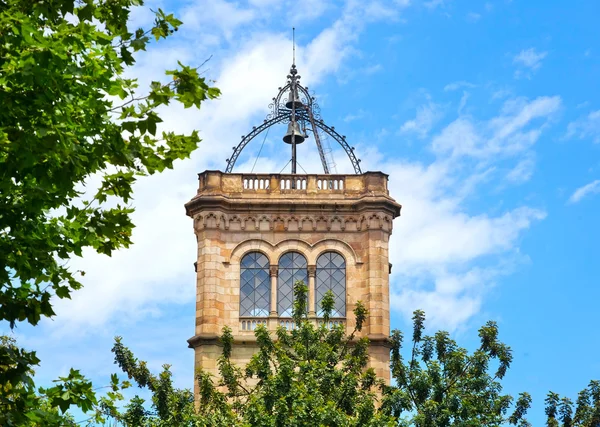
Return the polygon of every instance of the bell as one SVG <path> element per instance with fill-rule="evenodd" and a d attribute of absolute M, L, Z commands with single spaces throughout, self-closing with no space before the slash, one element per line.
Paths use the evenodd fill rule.
<path fill-rule="evenodd" d="M 298 94 L 297 89 L 295 90 L 290 90 L 288 101 L 285 103 L 286 108 L 290 109 L 294 108 L 296 110 L 303 109 L 304 107 L 303 103 L 300 100 Z"/>
<path fill-rule="evenodd" d="M 299 126 L 298 122 L 289 122 L 287 132 L 283 138 L 283 141 L 288 144 L 292 144 L 292 136 L 294 136 L 294 141 L 297 145 L 301 143 L 305 140 L 305 136 L 302 133 Z"/>

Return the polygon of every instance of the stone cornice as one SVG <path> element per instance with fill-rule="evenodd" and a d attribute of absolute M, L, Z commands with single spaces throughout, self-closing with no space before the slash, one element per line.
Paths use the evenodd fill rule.
<path fill-rule="evenodd" d="M 204 195 L 193 199 L 185 204 L 186 214 L 192 217 L 198 213 L 207 210 L 219 210 L 231 212 L 254 212 L 259 213 L 271 212 L 275 213 L 288 212 L 337 212 L 360 213 L 371 210 L 386 211 L 394 218 L 400 216 L 401 206 L 390 197 L 365 195 L 357 197 L 349 197 L 338 199 L 327 199 L 296 197 L 271 199 L 267 198 L 240 198 L 224 195 Z"/>
<path fill-rule="evenodd" d="M 195 348 L 204 345 L 215 345 L 222 346 L 219 335 L 213 334 L 199 334 L 192 337 L 187 340 L 189 348 Z M 371 346 L 383 346 L 391 348 L 391 342 L 388 336 L 381 334 L 369 334 L 367 337 Z M 256 345 L 257 341 L 256 337 L 253 335 L 238 335 L 233 337 L 233 345 L 245 345 L 252 346 Z M 354 340 L 350 341 L 351 345 L 355 343 L 362 337 L 356 337 Z"/>
<path fill-rule="evenodd" d="M 291 175 L 269 174 L 227 174 L 217 171 L 207 171 L 199 174 L 199 187 L 196 196 L 185 205 L 187 216 L 194 216 L 201 211 L 218 209 L 226 211 L 263 212 L 269 211 L 276 212 L 321 212 L 325 211 L 358 213 L 368 210 L 386 211 L 394 218 L 400 215 L 401 206 L 389 194 L 387 187 L 388 176 L 380 172 L 367 172 L 361 175 Z"/>

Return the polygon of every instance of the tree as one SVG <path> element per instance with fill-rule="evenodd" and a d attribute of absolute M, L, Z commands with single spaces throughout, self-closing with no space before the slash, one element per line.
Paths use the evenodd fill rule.
<path fill-rule="evenodd" d="M 114 250 L 130 245 L 133 226 L 130 216 L 133 210 L 128 204 L 136 178 L 172 167 L 175 160 L 188 157 L 200 142 L 197 131 L 187 135 L 170 132 L 157 133 L 157 124 L 162 122 L 157 110 L 175 100 L 188 108 L 220 95 L 218 89 L 211 87 L 195 68 L 180 64 L 179 69 L 166 71 L 169 82 L 152 82 L 146 94 L 139 94 L 136 79 L 123 78 L 124 71 L 135 63 L 134 53 L 145 49 L 153 37 L 157 42 L 171 35 L 183 23 L 158 9 L 153 28 L 129 30 L 127 23 L 131 7 L 142 4 L 141 0 L 9 0 L 0 3 L 0 94 L 3 107 L 0 111 L 0 258 L 0 320 L 6 320 L 13 326 L 21 320 L 36 325 L 41 317 L 53 315 L 51 297 L 69 298 L 72 291 L 81 288 L 80 276 L 85 272 L 72 272 L 65 263 L 73 256 L 80 256 L 86 246 L 109 256 Z M 90 197 L 84 198 L 81 189 L 93 176 L 101 176 L 101 184 Z"/>
<path fill-rule="evenodd" d="M 592 380 L 586 388 L 579 392 L 575 408 L 575 412 L 573 412 L 573 403 L 571 399 L 565 397 L 561 398 L 557 393 L 549 392 L 545 401 L 546 404 L 545 413 L 547 417 L 546 426 L 551 427 L 600 427 L 600 381 Z"/>
<path fill-rule="evenodd" d="M 329 292 L 322 300 L 323 320 L 317 327 L 307 317 L 307 288 L 301 281 L 295 285 L 295 299 L 293 311 L 294 328 L 290 330 L 280 326 L 274 338 L 264 326 L 259 326 L 255 332 L 259 349 L 244 369 L 233 364 L 231 358 L 233 339 L 230 328 L 225 327 L 221 339 L 223 353 L 218 362 L 220 377 L 216 384 L 207 372 L 197 371 L 200 404 L 198 413 L 173 407 L 173 402 L 185 402 L 193 409 L 193 397 L 176 390 L 172 395 L 177 397 L 172 400 L 164 390 L 170 385 L 168 366 L 159 377 L 151 376 L 143 362 L 137 361 L 131 352 L 118 340 L 113 348 L 116 363 L 140 386 L 148 387 L 153 393 L 152 412 L 140 410 L 137 398 L 121 418 L 129 426 L 167 425 L 234 426 L 396 426 L 395 417 L 380 410 L 376 406 L 378 389 L 383 386 L 383 380 L 377 379 L 373 369 L 367 369 L 368 353 L 368 338 L 355 338 L 365 322 L 367 312 L 361 302 L 355 307 L 356 324 L 354 331 L 347 337 L 343 325 L 331 326 L 329 321 L 334 305 L 333 293 Z M 167 417 L 177 416 L 177 423 L 165 422 Z"/>
<path fill-rule="evenodd" d="M 356 328 L 346 337 L 344 326 L 329 326 L 329 317 L 333 308 L 333 295 L 329 293 L 322 301 L 323 319 L 319 326 L 313 325 L 306 315 L 306 286 L 300 282 L 295 286 L 294 325 L 292 330 L 280 327 L 273 338 L 265 327 L 256 327 L 258 350 L 244 369 L 236 366 L 230 360 L 233 341 L 230 329 L 225 328 L 221 338 L 223 353 L 218 362 L 220 377 L 216 383 L 206 372 L 197 372 L 199 391 L 199 412 L 193 416 L 193 410 L 167 409 L 174 402 L 186 401 L 189 406 L 193 405 L 191 395 L 182 395 L 181 390 L 174 393 L 175 399 L 168 398 L 168 368 L 158 377 L 153 377 L 148 371 L 118 339 L 113 349 L 116 361 L 123 371 L 140 386 L 149 388 L 153 392 L 152 411 L 142 411 L 137 399 L 121 419 L 135 419 L 128 426 L 164 425 L 166 415 L 187 413 L 190 418 L 179 418 L 177 425 L 246 426 L 397 426 L 498 426 L 506 423 L 523 426 L 528 425 L 524 417 L 531 399 L 525 392 L 514 403 L 514 411 L 507 416 L 514 399 L 501 393 L 500 381 L 506 372 L 512 359 L 510 348 L 498 341 L 498 327 L 490 322 L 479 331 L 481 342 L 479 349 L 470 355 L 465 349 L 458 347 L 445 331 L 431 337 L 423 335 L 425 317 L 422 311 L 415 311 L 411 356 L 407 363 L 401 356 L 402 336 L 397 330 L 392 335 L 391 364 L 394 385 L 387 386 L 367 367 L 369 343 L 367 337 L 357 338 L 368 313 L 359 301 L 355 307 Z M 489 364 L 495 360 L 498 365 L 494 372 Z"/>
<path fill-rule="evenodd" d="M 496 426 L 505 423 L 527 425 L 526 421 L 522 418 L 530 404 L 531 398 L 527 393 L 522 393 L 517 400 L 514 413 L 506 418 L 506 413 L 513 402 L 512 396 L 501 394 L 502 388 L 499 382 L 505 375 L 512 361 L 512 353 L 509 347 L 498 340 L 498 328 L 495 322 L 489 322 L 479 329 L 480 345 L 474 353 L 469 355 L 466 349 L 460 347 L 450 338 L 448 333 L 441 331 L 432 336 L 423 336 L 425 316 L 423 311 L 416 310 L 413 317 L 413 332 L 409 360 L 405 361 L 401 355 L 403 336 L 399 331 L 392 332 L 391 369 L 396 385 L 386 389 L 383 407 L 398 416 L 410 411 L 417 414 L 411 419 L 415 426 L 440 426 L 463 425 Z M 497 364 L 494 372 L 492 362 Z"/>
<path fill-rule="evenodd" d="M 50 427 L 75 426 L 79 425 L 67 411 L 72 406 L 76 406 L 86 413 L 93 411 L 94 415 L 89 418 L 100 422 L 105 420 L 104 413 L 116 414 L 115 401 L 123 398 L 119 392 L 120 388 L 128 387 L 128 383 L 120 384 L 117 375 L 112 375 L 110 388 L 113 390 L 105 396 L 98 399 L 90 381 L 85 379 L 77 370 L 71 369 L 67 376 L 54 381 L 55 385 L 51 387 L 36 389 L 33 377 L 34 373 L 32 366 L 37 365 L 39 361 L 34 352 L 27 352 L 17 346 L 14 339 L 6 336 L 0 336 L 0 343 L 2 347 L 0 354 L 0 409 L 0 426 L 46 426 Z"/>
<path fill-rule="evenodd" d="M 8 321 L 12 329 L 19 321 L 36 325 L 42 317 L 53 317 L 52 298 L 70 298 L 71 293 L 82 286 L 83 271 L 71 271 L 67 264 L 72 256 L 81 256 L 85 247 L 107 255 L 131 244 L 132 188 L 137 178 L 172 168 L 175 160 L 188 157 L 200 141 L 196 130 L 188 135 L 169 131 L 157 132 L 160 108 L 174 101 L 188 109 L 220 94 L 195 68 L 179 63 L 178 69 L 166 70 L 166 82 L 153 81 L 147 93 L 139 90 L 136 79 L 124 78 L 123 73 L 135 63 L 134 54 L 145 49 L 152 39 L 157 42 L 172 35 L 183 24 L 173 16 L 157 10 L 152 28 L 128 29 L 130 9 L 143 4 L 141 0 L 4 0 L 0 4 L 0 207 L 0 321 Z M 39 362 L 35 354 L 18 348 L 14 342 L 4 339 L 0 350 L 0 425 L 51 425 L 69 421 L 56 418 L 57 412 L 75 404 L 82 409 L 109 406 L 111 398 L 95 401 L 91 383 L 74 370 L 50 389 L 36 390 L 31 368 Z M 89 194 L 81 191 L 93 178 L 101 179 L 98 188 L 88 188 Z"/>
<path fill-rule="evenodd" d="M 164 365 L 161 373 L 152 375 L 145 362 L 137 359 L 118 336 L 113 347 L 115 362 L 134 384 L 151 392 L 150 403 L 137 395 L 124 404 L 121 390 L 130 386 L 129 381 L 120 381 L 115 373 L 111 378 L 108 394 L 97 398 L 96 390 L 75 370 L 57 381 L 55 386 L 38 392 L 28 389 L 21 393 L 22 381 L 6 395 L 13 396 L 7 404 L 27 409 L 18 420 L 13 414 L 12 425 L 0 416 L 3 425 L 79 426 L 64 410 L 72 405 L 78 406 L 88 417 L 85 421 L 96 423 L 109 421 L 126 427 L 244 426 L 415 426 L 473 426 L 530 425 L 524 418 L 531 402 L 530 396 L 523 392 L 514 403 L 512 396 L 502 395 L 500 381 L 511 364 L 510 349 L 498 340 L 496 325 L 488 322 L 479 332 L 481 344 L 472 354 L 456 345 L 446 332 L 438 332 L 432 336 L 423 336 L 425 315 L 420 311 L 414 312 L 412 346 L 403 351 L 399 331 L 392 334 L 391 362 L 393 381 L 389 387 L 367 367 L 368 339 L 358 337 L 367 314 L 362 302 L 355 306 L 356 327 L 348 337 L 343 326 L 328 324 L 333 306 L 333 295 L 329 292 L 322 301 L 324 319 L 317 327 L 306 316 L 306 286 L 300 282 L 295 286 L 294 329 L 279 328 L 273 337 L 263 326 L 255 330 L 259 350 L 245 367 L 236 366 L 231 360 L 233 341 L 231 330 L 225 327 L 221 340 L 223 352 L 218 362 L 219 376 L 215 378 L 200 370 L 196 376 L 199 392 L 197 403 L 190 389 L 174 389 L 169 365 Z M 600 427 L 600 382 L 593 381 L 578 396 L 575 412 L 570 400 L 550 391 L 546 400 L 547 427 Z M 17 356 L 9 363 L 15 365 L 19 360 L 18 348 L 13 346 Z M 5 360 L 0 360 L 0 368 L 7 365 Z M 407 353 L 406 363 L 399 353 Z M 0 405 L 6 406 L 7 400 L 0 400 Z"/>

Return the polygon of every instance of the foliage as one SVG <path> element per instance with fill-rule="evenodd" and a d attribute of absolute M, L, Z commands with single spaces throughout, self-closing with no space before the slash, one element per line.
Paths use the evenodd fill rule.
<path fill-rule="evenodd" d="M 600 427 L 600 381 L 594 380 L 589 383 L 587 388 L 579 392 L 575 408 L 575 412 L 573 412 L 573 403 L 571 399 L 565 397 L 561 398 L 557 393 L 549 392 L 545 401 L 546 404 L 545 413 L 547 417 L 546 426 L 551 427 Z"/>
<path fill-rule="evenodd" d="M 0 341 L 3 350 L 0 354 L 0 412 L 0 426 L 74 426 L 82 425 L 66 412 L 72 406 L 80 408 L 82 412 L 90 415 L 87 421 L 98 423 L 106 421 L 108 416 L 116 416 L 118 412 L 115 402 L 123 398 L 119 391 L 130 386 L 128 382 L 121 383 L 116 374 L 111 377 L 110 391 L 100 398 L 97 397 L 90 381 L 83 377 L 79 371 L 71 369 L 67 376 L 54 381 L 53 387 L 35 389 L 32 365 L 37 365 L 39 361 L 34 352 L 26 352 L 18 347 L 14 339 L 2 335 Z"/>
<path fill-rule="evenodd" d="M 274 338 L 263 325 L 255 330 L 258 351 L 244 368 L 236 366 L 231 360 L 233 339 L 230 329 L 224 328 L 221 340 L 223 352 L 218 361 L 219 377 L 217 381 L 206 372 L 197 371 L 198 411 L 194 409 L 192 395 L 180 390 L 172 390 L 168 365 L 159 377 L 151 376 L 144 362 L 139 362 L 118 338 L 114 346 L 115 362 L 141 387 L 148 387 L 153 393 L 152 410 L 144 410 L 142 399 L 136 398 L 121 418 L 127 426 L 279 426 L 412 426 L 416 427 L 530 425 L 524 417 L 531 403 L 530 395 L 522 392 L 514 403 L 511 396 L 501 395 L 501 382 L 512 361 L 511 349 L 498 340 L 498 329 L 495 323 L 489 322 L 479 330 L 480 347 L 471 354 L 456 344 L 446 332 L 441 331 L 431 336 L 424 336 L 424 312 L 414 312 L 412 345 L 408 350 L 410 357 L 406 362 L 402 357 L 402 334 L 395 330 L 392 335 L 391 364 L 393 385 L 388 386 L 367 367 L 368 339 L 358 337 L 368 313 L 359 301 L 355 307 L 356 329 L 347 337 L 342 326 L 329 326 L 327 322 L 333 307 L 333 294 L 326 294 L 322 304 L 324 315 L 323 322 L 316 328 L 306 315 L 306 286 L 300 282 L 295 287 L 296 295 L 293 314 L 295 327 L 291 330 L 280 327 Z M 600 403 L 600 382 L 592 381 L 587 389 L 581 392 L 574 416 L 568 400 L 551 393 L 546 401 L 549 427 L 599 427 Z M 510 407 L 514 410 L 507 416 Z"/>
<path fill-rule="evenodd" d="M 0 359 L 0 378 L 6 386 L 0 405 L 8 410 L 9 417 L 0 417 L 1 425 L 66 426 L 108 422 L 129 427 L 288 426 L 493 426 L 510 425 L 530 426 L 524 418 L 531 403 L 530 395 L 522 393 L 514 404 L 510 396 L 502 395 L 500 382 L 510 364 L 510 349 L 497 340 L 497 326 L 490 322 L 480 329 L 481 345 L 472 354 L 457 346 L 446 332 L 438 332 L 430 337 L 423 335 L 424 315 L 420 310 L 414 313 L 412 347 L 404 350 L 410 357 L 406 363 L 402 357 L 401 334 L 395 330 L 392 336 L 391 362 L 393 381 L 389 387 L 367 367 L 369 341 L 359 335 L 368 313 L 360 301 L 355 306 L 356 328 L 347 336 L 343 327 L 328 324 L 334 301 L 331 293 L 326 294 L 322 303 L 324 317 L 317 327 L 306 315 L 306 286 L 300 282 L 295 286 L 294 329 L 279 328 L 274 336 L 263 326 L 255 330 L 258 351 L 244 368 L 232 362 L 233 337 L 230 329 L 224 328 L 221 340 L 223 351 L 218 361 L 218 379 L 203 371 L 197 371 L 197 402 L 191 390 L 174 388 L 169 364 L 157 375 L 151 373 L 146 363 L 137 359 L 118 336 L 112 349 L 116 363 L 136 385 L 149 391 L 151 398 L 149 403 L 137 395 L 125 402 L 121 391 L 131 385 L 113 374 L 108 392 L 99 398 L 89 381 L 73 370 L 52 387 L 35 391 L 28 366 L 36 361 L 33 353 L 23 353 L 8 339 L 3 342 L 11 347 L 12 360 Z M 556 427 L 600 427 L 600 382 L 593 381 L 579 395 L 575 411 L 570 400 L 550 392 L 546 401 L 547 426 Z M 75 405 L 87 416 L 86 420 L 76 422 L 64 410 Z M 11 381 L 7 374 L 25 373 L 26 381 Z M 515 408 L 508 417 L 506 413 L 511 406 Z"/>
<path fill-rule="evenodd" d="M 448 333 L 441 331 L 432 336 L 423 336 L 425 316 L 422 311 L 416 310 L 413 317 L 413 329 L 409 360 L 405 361 L 402 356 L 403 334 L 397 330 L 392 333 L 391 367 L 392 375 L 396 382 L 395 386 L 387 388 L 383 402 L 383 408 L 398 416 L 407 412 L 417 413 L 412 419 L 415 426 L 433 426 L 470 425 L 495 426 L 504 423 L 527 425 L 522 418 L 531 401 L 528 393 L 522 393 L 517 400 L 514 413 L 507 418 L 506 413 L 510 407 L 513 399 L 508 395 L 501 395 L 502 386 L 499 382 L 505 375 L 512 361 L 512 354 L 510 348 L 499 341 L 497 324 L 489 322 L 479 330 L 480 346 L 473 354 L 469 354 L 466 349 L 460 347 L 450 338 Z M 495 371 L 492 364 L 496 362 Z"/>
<path fill-rule="evenodd" d="M 81 256 L 84 247 L 109 255 L 116 249 L 130 245 L 133 226 L 130 218 L 132 189 L 137 177 L 162 171 L 173 166 L 175 160 L 188 157 L 200 141 L 196 131 L 188 135 L 156 131 L 161 120 L 157 110 L 175 100 L 187 108 L 219 95 L 218 89 L 209 86 L 196 69 L 180 64 L 179 69 L 167 71 L 168 83 L 152 82 L 148 93 L 139 95 L 136 80 L 122 75 L 134 62 L 134 53 L 144 49 L 152 40 L 165 39 L 183 23 L 158 9 L 153 28 L 130 30 L 127 25 L 131 7 L 143 3 L 139 0 L 7 0 L 0 3 L 0 93 L 3 107 L 0 111 L 0 258 L 0 320 L 7 320 L 13 326 L 21 320 L 36 325 L 41 317 L 54 315 L 50 297 L 69 298 L 72 291 L 81 288 L 78 272 L 70 271 L 65 262 L 72 256 Z M 81 190 L 93 177 L 101 180 L 96 192 L 86 199 Z"/>
<path fill-rule="evenodd" d="M 231 330 L 225 327 L 221 339 L 223 352 L 218 361 L 220 379 L 216 384 L 207 372 L 199 371 L 197 375 L 199 394 L 199 413 L 184 423 L 180 417 L 178 425 L 222 426 L 396 426 L 394 417 L 377 410 L 377 389 L 383 386 L 383 380 L 377 379 L 373 369 L 367 367 L 368 339 L 355 336 L 361 330 L 366 318 L 366 311 L 361 302 L 355 307 L 356 324 L 354 331 L 347 337 L 343 325 L 330 325 L 330 316 L 334 306 L 333 293 L 328 293 L 322 301 L 323 319 L 318 327 L 307 318 L 306 301 L 307 287 L 300 281 L 295 288 L 295 299 L 293 311 L 294 329 L 279 328 L 274 338 L 263 325 L 255 330 L 258 351 L 243 370 L 231 361 L 233 341 Z M 140 386 L 146 386 L 154 393 L 152 414 L 147 412 L 127 426 L 139 425 L 144 426 L 156 425 L 165 420 L 165 414 L 181 414 L 172 409 L 172 400 L 159 393 L 160 378 L 168 376 L 165 370 L 159 379 L 152 377 L 143 362 L 138 362 L 129 351 L 124 349 L 118 339 L 114 347 L 116 363 Z M 126 414 L 132 420 L 131 411 L 141 414 L 140 408 L 130 406 Z"/>
<path fill-rule="evenodd" d="M 194 68 L 180 64 L 177 69 L 166 71 L 166 82 L 153 81 L 146 93 L 140 92 L 136 79 L 124 77 L 124 72 L 135 63 L 134 54 L 149 45 L 173 34 L 183 23 L 159 9 L 150 29 L 128 29 L 131 8 L 142 4 L 142 0 L 4 0 L 0 4 L 0 223 L 0 321 L 8 321 L 12 329 L 20 321 L 36 325 L 42 317 L 53 317 L 52 297 L 70 298 L 71 292 L 81 287 L 80 277 L 86 273 L 71 271 L 66 264 L 72 256 L 81 256 L 85 247 L 109 256 L 114 250 L 131 245 L 132 188 L 138 177 L 172 168 L 175 160 L 188 157 L 200 141 L 196 131 L 188 135 L 158 131 L 160 108 L 174 101 L 188 108 L 219 96 L 219 90 L 211 86 Z M 58 414 L 75 405 L 85 412 L 95 411 L 94 421 L 111 412 L 121 384 L 113 382 L 106 397 L 96 400 L 91 383 L 74 370 L 50 388 L 35 390 L 32 369 L 39 361 L 35 354 L 18 348 L 10 339 L 4 338 L 0 350 L 0 425 L 68 425 L 69 419 Z M 98 188 L 89 187 L 98 180 Z"/>

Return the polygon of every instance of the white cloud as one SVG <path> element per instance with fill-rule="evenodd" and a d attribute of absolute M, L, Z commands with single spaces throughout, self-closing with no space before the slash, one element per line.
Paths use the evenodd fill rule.
<path fill-rule="evenodd" d="M 545 218 L 546 214 L 543 210 L 529 206 L 516 206 L 493 216 L 488 211 L 470 212 L 467 208 L 469 199 L 478 194 L 479 187 L 489 183 L 497 188 L 497 180 L 493 180 L 509 161 L 517 161 L 506 175 L 499 178 L 514 183 L 521 183 L 531 178 L 535 165 L 535 154 L 532 148 L 561 107 L 561 98 L 557 97 L 512 98 L 505 101 L 496 115 L 484 121 L 471 116 L 460 116 L 449 123 L 431 140 L 430 147 L 437 157 L 432 163 L 427 164 L 390 159 L 380 160 L 376 169 L 394 171 L 390 175 L 390 192 L 403 206 L 402 216 L 395 222 L 395 228 L 390 243 L 390 260 L 394 265 L 391 286 L 391 302 L 393 309 L 399 311 L 408 319 L 415 308 L 425 309 L 432 326 L 447 329 L 456 329 L 480 312 L 487 293 L 501 275 L 508 274 L 514 266 L 524 260 L 518 248 L 521 235 L 535 223 Z M 408 129 L 417 129 L 416 124 L 409 123 Z M 464 93 L 459 109 L 465 102 Z M 457 82 L 456 89 L 465 85 Z"/>
<path fill-rule="evenodd" d="M 378 165 L 381 170 L 390 171 L 390 193 L 403 205 L 402 216 L 395 221 L 394 232 L 390 241 L 390 261 L 393 265 L 390 293 L 392 308 L 401 313 L 408 319 L 414 309 L 425 309 L 432 326 L 453 330 L 478 313 L 487 293 L 498 277 L 508 270 L 501 265 L 508 263 L 514 258 L 519 262 L 518 245 L 521 234 L 534 223 L 545 218 L 545 212 L 539 209 L 523 206 L 508 210 L 496 216 L 485 213 L 472 214 L 467 212 L 464 200 L 473 195 L 476 186 L 471 181 L 483 179 L 476 170 L 467 170 L 466 175 L 458 172 L 465 169 L 463 164 L 441 160 L 428 165 L 391 161 Z"/>
<path fill-rule="evenodd" d="M 600 110 L 596 110 L 591 112 L 587 115 L 569 123 L 567 129 L 566 138 L 590 139 L 595 143 L 600 143 Z"/>
<path fill-rule="evenodd" d="M 404 266 L 417 269 L 443 265 L 449 263 L 461 263 L 468 262 L 485 255 L 496 253 L 511 249 L 521 229 L 529 227 L 532 220 L 543 219 L 544 213 L 537 210 L 528 208 L 518 208 L 499 217 L 492 218 L 485 214 L 470 215 L 463 211 L 460 203 L 461 199 L 456 198 L 459 188 L 454 193 L 439 181 L 444 180 L 448 182 L 453 181 L 459 187 L 468 180 L 458 180 L 447 171 L 432 183 L 443 188 L 435 191 L 427 188 L 422 188 L 423 193 L 418 195 L 411 194 L 406 196 L 406 191 L 398 191 L 396 196 L 404 206 L 402 218 L 398 221 L 403 237 L 400 241 L 396 250 Z M 406 168 L 406 173 L 396 173 L 397 178 L 392 178 L 391 188 L 406 188 L 409 182 L 413 183 L 424 178 L 422 174 L 431 172 L 417 168 L 412 168 L 408 165 L 396 165 Z M 399 169 L 387 168 L 395 171 Z"/>
<path fill-rule="evenodd" d="M 521 234 L 547 215 L 543 210 L 528 206 L 518 206 L 495 215 L 484 211 L 468 212 L 468 199 L 478 194 L 478 187 L 486 184 L 504 168 L 495 167 L 496 162 L 505 162 L 518 155 L 519 161 L 504 179 L 514 182 L 522 182 L 530 178 L 535 164 L 532 146 L 539 138 L 553 116 L 560 109 L 561 101 L 559 97 L 541 97 L 533 100 L 514 98 L 505 102 L 497 115 L 487 120 L 478 120 L 472 117 L 459 117 L 445 126 L 431 141 L 431 148 L 438 157 L 432 164 L 426 164 L 388 159 L 377 165 L 377 169 L 393 171 L 390 175 L 390 193 L 403 205 L 402 216 L 397 219 L 390 243 L 390 261 L 394 264 L 391 288 L 391 302 L 393 309 L 399 311 L 408 319 L 415 308 L 425 309 L 433 327 L 455 329 L 480 312 L 486 294 L 500 276 L 509 273 L 515 264 L 524 260 L 518 249 Z"/>
<path fill-rule="evenodd" d="M 528 155 L 517 164 L 514 168 L 510 170 L 506 177 L 508 181 L 515 183 L 521 183 L 525 182 L 529 180 L 533 174 L 535 166 L 535 159 L 533 155 Z"/>
<path fill-rule="evenodd" d="M 513 63 L 522 68 L 515 71 L 515 78 L 519 78 L 523 77 L 530 78 L 532 73 L 536 71 L 540 68 L 542 64 L 542 60 L 547 56 L 547 52 L 538 52 L 533 48 L 529 48 L 520 51 L 513 59 Z"/>
<path fill-rule="evenodd" d="M 396 20 L 404 5 L 391 6 L 378 1 L 371 1 L 349 0 L 346 5 L 340 17 L 328 28 L 322 31 L 306 48 L 307 59 L 305 69 L 317 75 L 336 71 L 342 62 L 355 52 L 354 43 L 367 24 L 384 20 Z M 371 71 L 378 71 L 377 68 Z"/>
<path fill-rule="evenodd" d="M 334 2 L 325 0 L 304 0 L 301 8 L 297 7 L 297 2 L 293 0 L 250 0 L 246 6 L 240 2 L 224 0 L 212 0 L 208 2 L 203 0 L 192 0 L 185 5 L 179 14 L 184 22 L 186 28 L 194 34 L 190 39 L 197 43 L 197 48 L 211 47 L 226 42 L 234 46 L 241 44 L 256 33 L 272 31 L 272 19 L 284 20 L 290 26 L 288 31 L 291 35 L 291 27 L 300 24 L 304 24 L 320 17 L 335 6 Z"/>
<path fill-rule="evenodd" d="M 580 202 L 583 198 L 593 194 L 597 194 L 600 193 L 600 180 L 596 180 L 583 186 L 579 188 L 573 193 L 569 199 L 569 203 L 571 204 Z"/>
<path fill-rule="evenodd" d="M 463 91 L 463 95 L 461 97 L 459 105 L 457 111 L 459 115 L 462 114 L 463 111 L 466 106 L 468 99 L 470 95 L 467 91 Z"/>
<path fill-rule="evenodd" d="M 506 101 L 499 116 L 485 122 L 477 122 L 469 117 L 460 117 L 451 123 L 434 138 L 432 144 L 433 151 L 439 155 L 445 155 L 449 154 L 456 157 L 466 156 L 481 159 L 488 159 L 494 156 L 511 156 L 523 152 L 532 146 L 540 137 L 543 126 L 533 126 L 535 120 L 540 119 L 545 122 L 550 119 L 559 111 L 561 104 L 560 96 L 540 97 L 532 101 L 517 99 Z"/>
<path fill-rule="evenodd" d="M 480 20 L 481 18 L 481 14 L 473 12 L 469 12 L 466 16 L 466 20 L 470 22 L 476 22 Z"/>
<path fill-rule="evenodd" d="M 151 0 L 145 3 L 145 7 L 135 7 L 131 9 L 128 25 L 131 30 L 135 30 L 139 28 L 146 28 L 150 26 L 154 21 L 155 15 L 152 11 L 162 7 L 163 7 L 160 0 L 157 1 Z"/>
<path fill-rule="evenodd" d="M 456 81 L 458 82 L 453 82 L 448 84 L 444 87 L 444 91 L 454 91 L 464 87 L 471 88 L 473 88 L 477 86 L 467 81 Z"/>
<path fill-rule="evenodd" d="M 238 27 L 253 22 L 259 15 L 257 9 L 251 8 L 243 8 L 234 3 L 223 0 L 212 0 L 208 2 L 197 0 L 192 2 L 184 8 L 181 14 L 182 19 L 186 27 L 195 29 L 197 31 L 204 31 L 208 29 L 217 30 L 224 35 L 226 39 L 231 39 L 234 32 Z"/>
<path fill-rule="evenodd" d="M 493 101 L 503 99 L 513 95 L 513 91 L 510 89 L 506 88 L 502 88 L 502 89 L 495 90 L 492 94 L 491 99 Z"/>
<path fill-rule="evenodd" d="M 403 123 L 400 129 L 400 133 L 413 133 L 421 138 L 425 138 L 433 127 L 442 116 L 443 114 L 439 105 L 432 102 L 429 102 L 428 104 L 418 107 L 416 113 L 416 117 Z"/>
<path fill-rule="evenodd" d="M 294 25 L 305 25 L 307 22 L 320 17 L 326 13 L 326 12 L 334 7 L 335 3 L 329 0 L 304 0 L 302 3 L 302 7 L 298 7 L 297 1 L 293 0 L 288 0 L 284 3 L 279 0 L 274 1 L 270 0 L 276 8 L 278 6 L 282 9 L 287 10 L 287 22 Z"/>
<path fill-rule="evenodd" d="M 414 310 L 419 309 L 424 310 L 427 318 L 427 326 L 435 329 L 440 327 L 444 330 L 448 330 L 453 331 L 466 322 L 479 312 L 482 304 L 481 298 L 476 296 L 455 294 L 446 295 L 436 292 L 409 289 L 397 294 L 391 294 L 391 304 L 393 309 L 404 312 L 407 318 L 410 310 Z"/>
<path fill-rule="evenodd" d="M 513 58 L 514 63 L 522 65 L 528 68 L 534 69 L 538 69 L 541 65 L 541 61 L 547 56 L 547 52 L 538 52 L 533 48 L 523 50 Z"/>
<path fill-rule="evenodd" d="M 426 1 L 423 3 L 426 8 L 430 9 L 434 9 L 438 7 L 443 7 L 445 4 L 445 0 L 428 0 L 430 1 Z"/>
<path fill-rule="evenodd" d="M 360 71 L 365 75 L 369 75 L 374 74 L 381 71 L 383 68 L 381 64 L 375 64 L 366 67 Z"/>
<path fill-rule="evenodd" d="M 362 119 L 368 116 L 368 113 L 362 109 L 360 109 L 355 113 L 349 114 L 345 116 L 343 120 L 348 123 L 353 121 Z"/>

